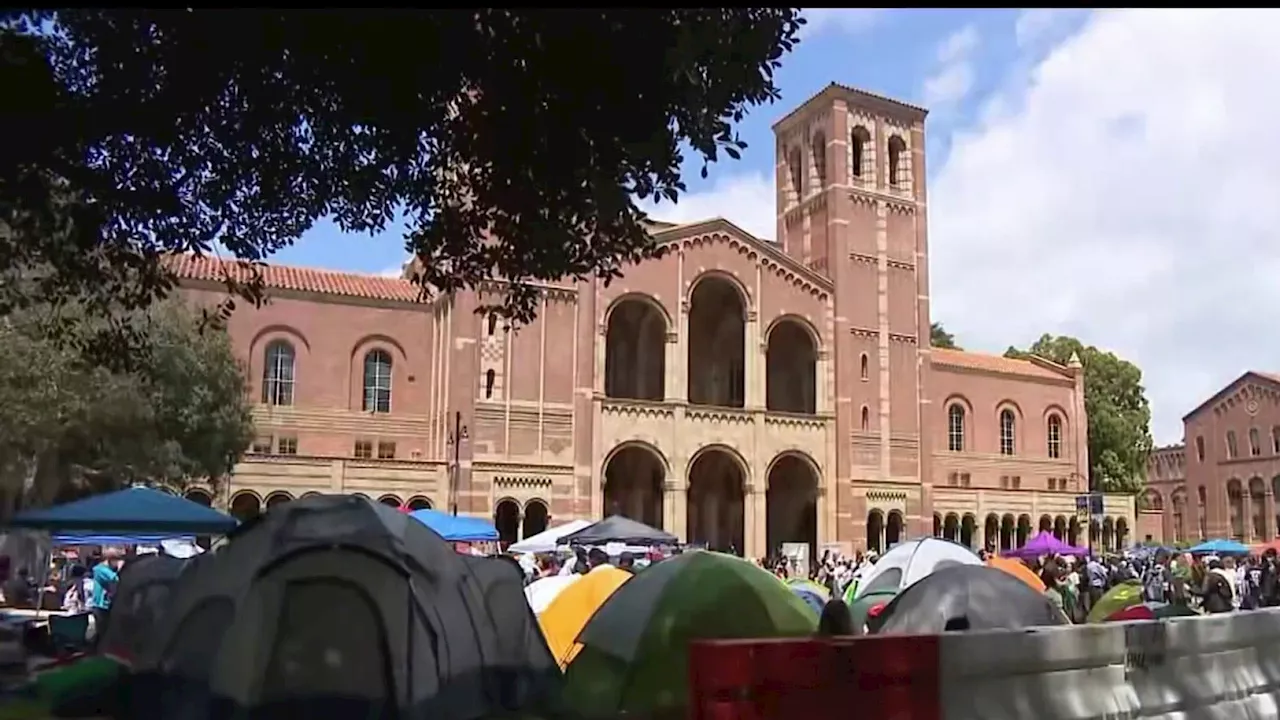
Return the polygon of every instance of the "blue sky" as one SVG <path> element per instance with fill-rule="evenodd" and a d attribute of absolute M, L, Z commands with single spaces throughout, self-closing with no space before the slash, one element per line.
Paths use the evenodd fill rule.
<path fill-rule="evenodd" d="M 756 109 L 738 129 L 751 147 L 740 161 L 724 160 L 711 168 L 708 179 L 702 179 L 692 163 L 687 174 L 690 191 L 695 193 L 715 187 L 727 177 L 748 173 L 769 174 L 773 165 L 771 123 L 833 81 L 919 104 L 935 99 L 925 90 L 929 80 L 945 70 L 939 55 L 940 48 L 957 33 L 1007 39 L 1003 42 L 973 42 L 974 48 L 963 48 L 974 68 L 970 89 L 953 104 L 944 102 L 931 119 L 930 164 L 947 151 L 947 133 L 973 114 L 976 103 L 970 99 L 982 96 L 984 89 L 1002 81 L 1002 69 L 1009 65 L 1016 50 L 1014 31 L 1020 13 L 1012 10 L 982 11 L 945 11 L 809 10 L 810 24 L 798 49 L 786 57 L 777 81 L 783 98 L 773 105 Z M 274 262 L 370 273 L 387 272 L 404 261 L 401 231 L 391 231 L 378 236 L 346 235 L 330 222 L 320 223 L 297 244 L 275 255 Z"/>
<path fill-rule="evenodd" d="M 1181 416 L 1246 370 L 1280 371 L 1280 336 L 1273 332 L 1280 303 L 1280 162 L 1280 82 L 1280 12 L 1272 10 L 1083 10 L 895 11 L 810 9 L 806 37 L 778 74 L 782 101 L 755 111 L 738 129 L 751 146 L 740 161 L 721 161 L 704 181 L 689 167 L 689 192 L 678 206 L 653 210 L 658 218 L 685 221 L 720 215 L 765 238 L 774 235 L 773 143 L 769 125 L 832 80 L 929 107 L 927 128 L 929 261 L 933 318 L 942 321 L 966 349 L 1000 352 L 1010 345 L 1027 346 L 1043 333 L 1072 335 L 1133 361 L 1142 371 L 1153 410 L 1153 433 L 1160 444 L 1181 440 Z M 400 266 L 404 252 L 397 232 L 378 238 L 344 237 L 326 223 L 274 258 L 277 262 L 376 273 Z"/>

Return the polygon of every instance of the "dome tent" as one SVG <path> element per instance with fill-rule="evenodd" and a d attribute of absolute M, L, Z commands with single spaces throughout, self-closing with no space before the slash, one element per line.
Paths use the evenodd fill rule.
<path fill-rule="evenodd" d="M 142 557 L 126 564 L 121 572 L 113 598 L 109 621 L 98 645 L 99 651 L 128 662 L 134 661 L 142 650 L 151 630 L 167 608 L 172 587 L 187 567 L 196 560 L 185 560 L 161 554 Z"/>
<path fill-rule="evenodd" d="M 521 592 L 522 578 L 516 565 L 505 560 L 464 557 L 422 523 L 394 509 L 357 496 L 308 497 L 277 507 L 241 527 L 214 556 L 191 567 L 171 594 L 169 609 L 147 643 L 137 668 L 150 692 L 135 692 L 134 717 L 173 720 L 237 717 L 388 718 L 474 718 L 509 710 L 533 710 L 558 695 L 561 676 Z"/>

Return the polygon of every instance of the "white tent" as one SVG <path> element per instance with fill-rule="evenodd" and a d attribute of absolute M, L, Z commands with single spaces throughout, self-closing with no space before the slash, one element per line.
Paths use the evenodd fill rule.
<path fill-rule="evenodd" d="M 528 585 L 524 589 L 525 596 L 535 614 L 541 614 L 558 595 L 583 576 L 578 574 L 552 576 L 539 579 Z"/>
<path fill-rule="evenodd" d="M 509 546 L 508 551 L 515 553 L 545 553 L 554 552 L 558 546 L 561 538 L 594 524 L 592 521 L 578 519 L 548 529 L 531 537 L 524 539 Z"/>
<path fill-rule="evenodd" d="M 957 543 L 938 538 L 928 537 L 897 544 L 888 550 L 860 579 L 855 594 L 855 599 L 871 592 L 889 590 L 898 591 L 906 588 L 938 569 L 951 565 L 981 565 L 983 561 L 970 549 Z"/>

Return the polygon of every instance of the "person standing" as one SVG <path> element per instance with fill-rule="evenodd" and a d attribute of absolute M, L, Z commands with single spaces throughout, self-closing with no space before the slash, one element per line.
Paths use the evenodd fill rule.
<path fill-rule="evenodd" d="M 116 551 L 108 550 L 103 557 L 95 559 L 90 572 L 93 582 L 93 588 L 89 599 L 88 606 L 94 617 L 95 633 L 98 638 L 104 634 L 112 597 L 119 579 L 118 573 L 121 563 L 121 555 Z"/>

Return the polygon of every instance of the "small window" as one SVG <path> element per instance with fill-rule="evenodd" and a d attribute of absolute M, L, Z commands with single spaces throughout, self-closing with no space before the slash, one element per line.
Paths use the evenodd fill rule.
<path fill-rule="evenodd" d="M 1272 433 L 1273 454 L 1280 455 L 1280 425 L 1272 429 Z"/>
<path fill-rule="evenodd" d="M 1061 418 L 1056 415 L 1051 415 L 1048 420 L 1047 427 L 1047 436 L 1048 456 L 1053 459 L 1057 459 L 1061 458 L 1062 442 L 1062 423 Z"/>
<path fill-rule="evenodd" d="M 790 153 L 789 158 L 789 169 L 792 188 L 795 194 L 797 201 L 804 200 L 804 188 L 803 175 L 802 154 L 800 148 L 793 148 Z"/>
<path fill-rule="evenodd" d="M 383 441 L 378 443 L 377 449 L 378 453 L 378 459 L 388 460 L 395 459 L 396 455 L 396 443 L 394 442 Z"/>
<path fill-rule="evenodd" d="M 353 456 L 358 459 L 371 459 L 373 454 L 373 445 L 371 441 L 367 440 L 357 440 L 354 445 Z"/>
<path fill-rule="evenodd" d="M 492 337 L 495 334 L 498 320 L 498 314 L 492 312 L 487 315 L 487 334 Z"/>
<path fill-rule="evenodd" d="M 1053 477 L 1049 477 L 1047 482 L 1048 490 L 1052 491 L 1057 490 L 1057 479 Z"/>
<path fill-rule="evenodd" d="M 1260 434 L 1257 428 L 1252 428 L 1249 430 L 1250 452 L 1251 456 L 1261 456 L 1262 450 L 1260 439 Z"/>
<path fill-rule="evenodd" d="M 496 374 L 494 369 L 488 369 L 485 373 L 485 382 L 484 397 L 490 400 L 493 396 Z"/>
<path fill-rule="evenodd" d="M 389 353 L 380 349 L 375 349 L 366 354 L 364 361 L 364 393 L 363 408 L 365 412 L 382 413 L 389 413 L 391 404 L 392 380 L 392 359 Z"/>
<path fill-rule="evenodd" d="M 251 452 L 257 454 L 271 454 L 273 451 L 273 439 L 270 435 L 266 437 L 255 439 L 251 448 Z"/>
<path fill-rule="evenodd" d="M 1012 489 L 1017 490 L 1021 488 L 1021 476 L 1011 476 L 1011 485 Z"/>
<path fill-rule="evenodd" d="M 963 452 L 965 447 L 965 412 L 964 407 L 957 403 L 953 403 L 948 409 L 948 444 L 950 452 Z"/>
<path fill-rule="evenodd" d="M 1006 408 L 1000 414 L 1000 454 L 1010 456 L 1014 455 L 1016 450 L 1016 419 L 1012 410 Z"/>
<path fill-rule="evenodd" d="M 971 475 L 967 472 L 963 472 L 961 475 L 961 487 L 970 487 L 971 483 Z"/>
<path fill-rule="evenodd" d="M 861 409 L 861 431 L 869 431 L 869 408 L 864 405 Z"/>
<path fill-rule="evenodd" d="M 860 379 L 865 382 L 869 380 L 869 358 L 867 353 L 862 353 L 860 357 Z"/>
<path fill-rule="evenodd" d="M 1227 431 L 1226 436 L 1226 447 L 1227 459 L 1235 459 L 1238 455 L 1237 437 L 1234 431 Z"/>
<path fill-rule="evenodd" d="M 280 437 L 277 441 L 277 454 L 282 455 L 296 455 L 298 451 L 298 442 L 296 437 Z"/>
<path fill-rule="evenodd" d="M 1195 441 L 1196 447 L 1197 462 L 1203 462 L 1205 457 L 1205 445 L 1203 436 L 1197 436 Z"/>

